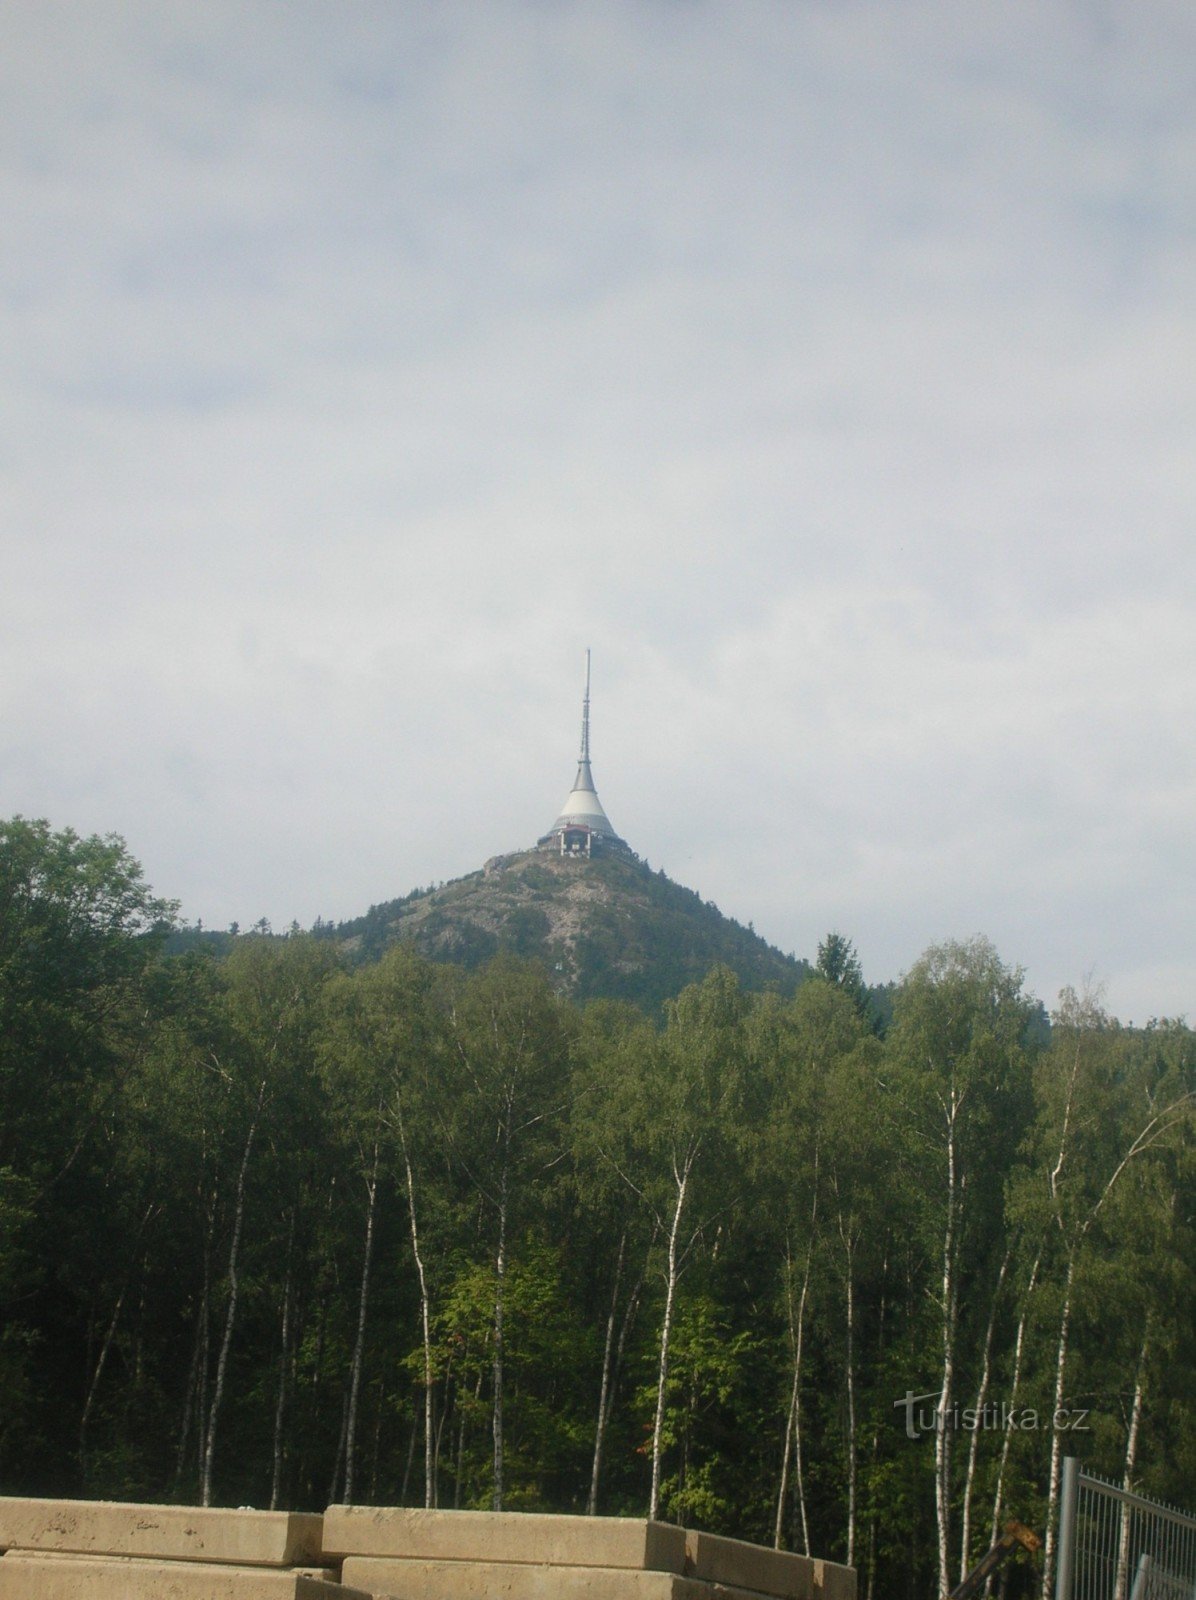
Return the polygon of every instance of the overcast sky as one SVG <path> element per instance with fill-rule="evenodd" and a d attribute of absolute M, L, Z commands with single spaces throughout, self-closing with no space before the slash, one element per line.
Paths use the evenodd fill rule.
<path fill-rule="evenodd" d="M 832 927 L 852 937 L 871 981 L 898 976 L 931 941 L 986 932 L 1046 1003 L 1091 974 L 1125 1020 L 1196 1012 L 1196 11 L 1188 0 L 704 0 L 87 0 L 7 0 L 0 13 L 0 811 L 125 837 L 155 888 L 208 925 L 343 917 L 534 842 L 557 814 L 574 775 L 585 647 L 594 648 L 593 771 L 610 820 L 640 854 L 785 949 L 809 957 Z"/>

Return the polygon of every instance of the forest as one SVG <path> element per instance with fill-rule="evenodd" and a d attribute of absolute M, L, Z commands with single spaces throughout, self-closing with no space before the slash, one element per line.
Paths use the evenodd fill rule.
<path fill-rule="evenodd" d="M 892 988 L 892 1017 L 877 1017 L 850 941 L 830 934 L 794 996 L 750 992 L 719 966 L 649 1016 L 625 1001 L 562 999 L 545 970 L 504 953 L 472 971 L 428 961 L 401 944 L 352 969 L 329 939 L 247 932 L 212 948 L 165 953 L 177 908 L 154 894 L 125 844 L 14 817 L 0 832 L 0 1492 L 318 1509 L 333 1501 L 650 1515 L 853 1564 L 864 1596 L 946 1594 L 1012 1515 L 1046 1535 L 1048 1571 L 1062 1458 L 1183 1505 L 1196 1478 L 1196 1048 L 1182 1019 L 1122 1027 L 1090 992 L 1063 992 L 1046 1027 L 1020 972 L 981 937 L 931 947 Z"/>

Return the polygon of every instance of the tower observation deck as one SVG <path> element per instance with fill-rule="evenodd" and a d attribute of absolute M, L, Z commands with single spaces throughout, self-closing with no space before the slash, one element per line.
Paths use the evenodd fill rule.
<path fill-rule="evenodd" d="M 591 771 L 589 722 L 590 704 L 590 650 L 587 649 L 580 756 L 575 780 L 562 809 L 548 833 L 538 841 L 540 848 L 556 850 L 562 855 L 589 856 L 604 845 L 625 846 L 610 823 L 596 792 Z"/>

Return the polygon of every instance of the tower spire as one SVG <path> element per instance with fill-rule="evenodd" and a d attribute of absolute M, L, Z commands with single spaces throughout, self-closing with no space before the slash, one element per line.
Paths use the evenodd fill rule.
<path fill-rule="evenodd" d="M 558 843 L 562 854 L 590 854 L 592 841 L 596 839 L 620 843 L 605 813 L 596 793 L 591 770 L 589 721 L 590 717 L 591 651 L 587 648 L 580 751 L 576 778 L 561 812 L 541 844 L 545 845 Z"/>

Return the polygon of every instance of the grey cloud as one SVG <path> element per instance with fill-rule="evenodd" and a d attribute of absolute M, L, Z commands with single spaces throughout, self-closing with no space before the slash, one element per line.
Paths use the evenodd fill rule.
<path fill-rule="evenodd" d="M 1193 694 L 1191 476 L 1195 24 L 1187 8 L 1155 0 L 1126 13 L 1054 0 L 1029 23 L 1010 8 L 752 3 L 728 9 L 641 3 L 265 9 L 233 0 L 196 8 L 21 0 L 0 76 L 3 112 L 0 407 L 13 422 L 1 447 L 3 807 L 125 833 L 159 886 L 209 921 L 342 915 L 536 837 L 570 775 L 581 648 L 596 647 L 596 766 L 605 803 L 637 848 L 787 948 L 809 952 L 831 924 L 853 933 L 873 977 L 907 966 L 927 939 L 986 928 L 1045 996 L 1095 963 L 1126 1015 L 1189 1009 L 1196 954 L 1182 908 L 1194 864 L 1183 821 L 1194 795 L 1184 724 Z M 485 818 L 461 799 L 480 760 L 500 800 Z"/>

